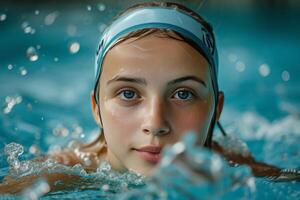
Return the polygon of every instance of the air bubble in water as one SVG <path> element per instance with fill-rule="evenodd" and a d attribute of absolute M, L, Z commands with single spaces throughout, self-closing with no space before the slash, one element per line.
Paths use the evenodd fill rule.
<path fill-rule="evenodd" d="M 35 10 L 35 15 L 39 15 L 40 11 L 39 10 Z"/>
<path fill-rule="evenodd" d="M 26 68 L 22 67 L 19 68 L 20 73 L 22 76 L 26 76 L 27 75 L 27 71 Z"/>
<path fill-rule="evenodd" d="M 29 60 L 35 62 L 33 61 L 37 61 L 39 57 L 35 48 L 31 46 L 31 47 L 28 48 L 26 54 L 27 52 L 27 56 Z"/>
<path fill-rule="evenodd" d="M 0 17 L 0 21 L 5 21 L 7 17 L 7 15 L 5 14 L 1 14 Z"/>
<path fill-rule="evenodd" d="M 44 24 L 48 26 L 52 25 L 55 21 L 59 14 L 59 12 L 55 11 L 57 12 L 53 12 L 47 15 L 44 20 Z"/>
<path fill-rule="evenodd" d="M 55 62 L 58 62 L 59 60 L 56 56 L 54 59 Z"/>
<path fill-rule="evenodd" d="M 71 54 L 76 54 L 80 49 L 80 44 L 78 42 L 74 42 L 69 46 L 69 50 Z"/>
<path fill-rule="evenodd" d="M 103 11 L 107 8 L 106 7 L 103 3 L 101 3 L 97 4 L 97 6 L 98 10 L 102 12 Z"/>

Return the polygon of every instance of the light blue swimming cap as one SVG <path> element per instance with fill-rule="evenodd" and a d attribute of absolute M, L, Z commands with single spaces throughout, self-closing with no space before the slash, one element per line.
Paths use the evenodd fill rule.
<path fill-rule="evenodd" d="M 109 26 L 106 28 L 101 37 L 98 50 L 96 55 L 95 68 L 95 74 L 96 84 L 97 84 L 101 70 L 103 59 L 110 48 L 121 38 L 134 31 L 135 31 L 147 28 L 169 29 L 179 33 L 185 37 L 191 39 L 202 51 L 205 57 L 211 66 L 210 69 L 212 81 L 214 89 L 215 97 L 217 97 L 218 89 L 218 83 L 217 79 L 218 69 L 218 55 L 213 35 L 199 22 L 189 15 L 173 8 L 163 7 L 144 7 L 142 8 L 138 8 L 122 15 Z M 98 95 L 95 96 L 98 100 Z"/>

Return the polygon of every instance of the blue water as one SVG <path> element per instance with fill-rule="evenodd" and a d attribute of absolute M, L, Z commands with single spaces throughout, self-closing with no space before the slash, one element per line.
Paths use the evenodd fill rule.
<path fill-rule="evenodd" d="M 92 117 L 89 101 L 89 94 L 93 87 L 94 56 L 100 34 L 108 21 L 123 5 L 96 4 L 50 5 L 46 6 L 42 4 L 28 6 L 8 4 L 0 7 L 0 102 L 2 106 L 0 114 L 0 181 L 8 173 L 9 165 L 4 154 L 5 145 L 15 141 L 24 147 L 24 152 L 19 158 L 24 161 L 51 150 L 60 148 L 72 139 L 91 141 L 96 135 L 98 129 Z M 244 141 L 256 159 L 285 168 L 300 168 L 300 151 L 299 147 L 300 135 L 299 103 L 300 97 L 300 72 L 299 68 L 300 36 L 299 13 L 296 9 L 277 10 L 252 8 L 221 8 L 211 9 L 206 2 L 198 11 L 214 25 L 220 58 L 219 80 L 221 89 L 225 94 L 225 107 L 220 120 L 229 134 Z M 52 193 L 42 197 L 42 199 L 82 198 L 118 198 L 129 199 L 137 197 L 162 198 L 167 194 L 175 199 L 181 197 L 191 198 L 256 199 L 300 199 L 300 182 L 273 182 L 266 179 L 252 177 L 247 168 L 229 168 L 224 164 L 220 171 L 224 170 L 224 174 L 217 177 L 216 182 L 210 183 L 200 178 L 195 184 L 188 174 L 181 173 L 181 165 L 170 169 L 162 167 L 147 185 L 138 178 L 134 180 L 126 180 L 115 174 L 108 180 L 110 191 L 101 180 L 110 175 L 98 173 L 91 175 L 81 174 L 86 180 L 82 191 L 78 186 L 70 190 Z M 232 174 L 239 174 L 236 187 L 230 187 Z M 200 150 L 199 156 L 204 159 L 211 153 Z M 121 183 L 127 181 L 130 186 L 124 188 Z M 162 179 L 160 173 L 170 175 Z M 73 172 L 79 169 L 61 169 Z M 216 137 L 221 135 L 216 130 Z M 14 195 L 5 198 L 16 198 Z"/>

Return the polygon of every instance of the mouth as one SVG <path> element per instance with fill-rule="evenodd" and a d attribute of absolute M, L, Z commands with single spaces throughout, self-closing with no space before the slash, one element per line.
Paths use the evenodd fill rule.
<path fill-rule="evenodd" d="M 134 149 L 138 154 L 141 158 L 149 163 L 153 164 L 157 164 L 160 161 L 161 157 L 161 153 L 162 147 L 160 146 L 144 146 L 144 147 L 136 149 Z"/>

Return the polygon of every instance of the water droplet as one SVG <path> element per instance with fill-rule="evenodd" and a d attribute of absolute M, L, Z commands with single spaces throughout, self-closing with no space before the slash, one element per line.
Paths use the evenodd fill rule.
<path fill-rule="evenodd" d="M 105 29 L 107 26 L 106 24 L 101 24 L 98 28 L 99 32 L 102 33 Z"/>
<path fill-rule="evenodd" d="M 20 73 L 22 76 L 26 76 L 27 75 L 27 71 L 26 68 L 22 67 L 19 68 Z"/>
<path fill-rule="evenodd" d="M 24 21 L 21 26 L 23 28 L 21 29 L 25 29 L 28 25 L 29 27 L 29 23 L 26 21 Z"/>
<path fill-rule="evenodd" d="M 61 124 L 58 124 L 53 130 L 53 135 L 63 137 L 65 137 L 69 135 L 69 130 Z"/>
<path fill-rule="evenodd" d="M 17 96 L 11 97 L 12 96 L 7 96 L 5 99 L 5 105 L 3 110 L 4 114 L 7 114 L 11 112 L 14 106 L 21 103 L 22 102 L 22 98 L 21 96 Z"/>
<path fill-rule="evenodd" d="M 12 70 L 13 69 L 13 65 L 11 64 L 9 64 L 8 67 L 9 70 Z"/>
<path fill-rule="evenodd" d="M 283 81 L 289 81 L 290 77 L 290 73 L 288 71 L 284 70 L 281 75 Z"/>
<path fill-rule="evenodd" d="M 68 25 L 67 30 L 67 34 L 70 36 L 75 36 L 77 32 L 77 27 L 74 25 Z"/>
<path fill-rule="evenodd" d="M 30 26 L 28 26 L 24 28 L 24 33 L 28 34 L 32 32 L 32 27 Z"/>
<path fill-rule="evenodd" d="M 44 20 L 44 24 L 48 26 L 52 25 L 55 21 L 59 14 L 59 12 L 55 11 L 57 12 L 53 12 L 47 15 Z"/>
<path fill-rule="evenodd" d="M 108 191 L 110 187 L 108 184 L 104 184 L 102 187 L 103 192 L 104 191 Z"/>
<path fill-rule="evenodd" d="M 32 28 L 30 33 L 33 34 L 35 34 L 36 30 L 33 28 Z"/>
<path fill-rule="evenodd" d="M 237 71 L 239 72 L 243 72 L 245 70 L 246 66 L 242 61 L 238 61 L 235 66 Z"/>
<path fill-rule="evenodd" d="M 30 103 L 27 104 L 27 109 L 30 110 L 32 110 L 32 104 Z"/>
<path fill-rule="evenodd" d="M 231 53 L 231 54 L 228 55 L 228 57 L 229 61 L 233 63 L 237 61 L 238 58 L 236 54 Z"/>
<path fill-rule="evenodd" d="M 269 65 L 265 64 L 261 64 L 263 65 L 260 65 L 259 70 L 260 75 L 264 77 L 268 76 L 269 75 L 271 71 Z"/>
<path fill-rule="evenodd" d="M 80 44 L 78 42 L 74 42 L 69 46 L 69 50 L 71 54 L 73 54 L 77 53 L 80 49 Z"/>
<path fill-rule="evenodd" d="M 185 146 L 183 142 L 177 142 L 177 143 L 173 145 L 173 150 L 178 154 L 184 151 L 185 150 Z"/>
<path fill-rule="evenodd" d="M 39 57 L 35 48 L 31 46 L 31 47 L 28 48 L 26 54 L 27 52 L 27 56 L 31 62 L 32 60 L 33 62 L 38 60 Z"/>
<path fill-rule="evenodd" d="M 29 149 L 29 152 L 34 155 L 38 153 L 39 151 L 39 149 L 37 145 L 31 145 Z"/>
<path fill-rule="evenodd" d="M 7 17 L 7 15 L 5 14 L 1 14 L 0 17 L 0 21 L 5 21 Z"/>
<path fill-rule="evenodd" d="M 103 11 L 107 8 L 106 7 L 103 3 L 101 3 L 97 4 L 97 6 L 98 10 L 102 12 Z"/>
<path fill-rule="evenodd" d="M 35 15 L 39 15 L 40 11 L 39 10 L 35 10 L 34 14 L 35 12 Z"/>
<path fill-rule="evenodd" d="M 87 10 L 90 11 L 92 10 L 92 7 L 89 5 L 87 5 Z"/>
<path fill-rule="evenodd" d="M 25 199 L 36 200 L 40 199 L 40 197 L 41 197 L 50 191 L 50 187 L 46 179 L 42 178 L 40 178 L 31 185 L 22 191 L 21 195 L 21 199 Z"/>

